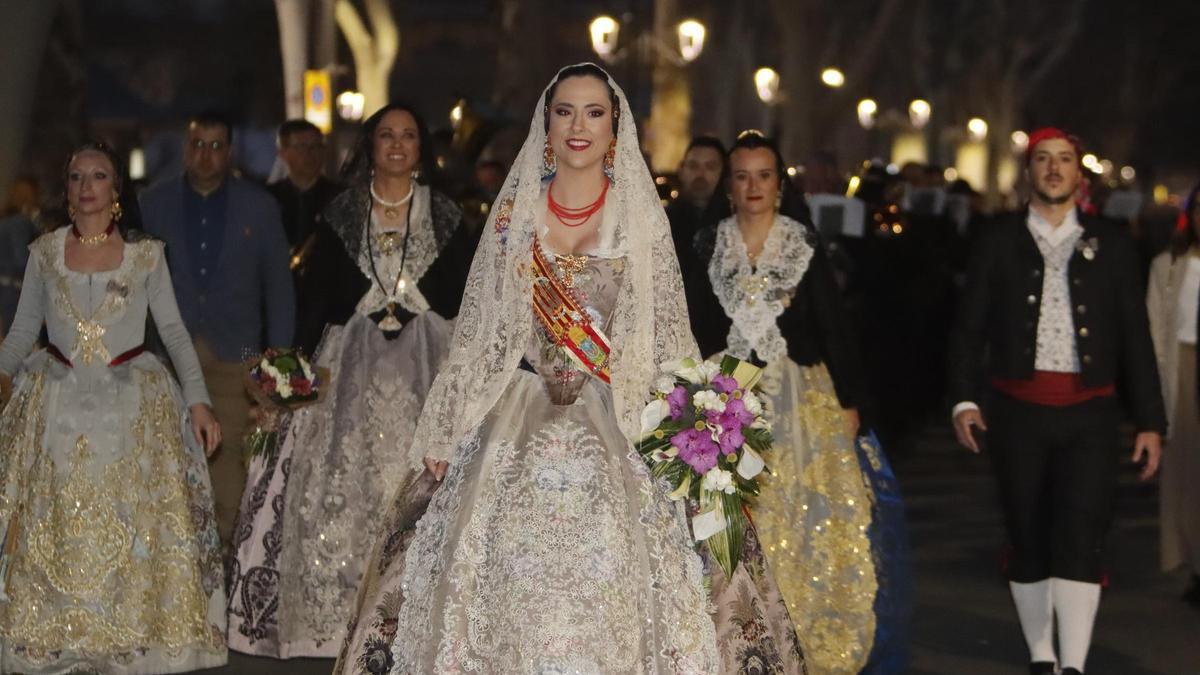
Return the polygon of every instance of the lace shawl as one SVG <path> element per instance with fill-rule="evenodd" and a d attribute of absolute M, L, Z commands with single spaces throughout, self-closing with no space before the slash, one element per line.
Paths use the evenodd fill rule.
<path fill-rule="evenodd" d="M 534 235 L 540 229 L 545 211 L 541 205 L 543 152 L 546 143 L 544 93 L 535 106 L 527 138 L 490 213 L 469 274 L 450 353 L 429 394 L 409 453 L 413 468 L 420 470 L 424 456 L 450 460 L 458 443 L 485 417 L 517 370 L 532 329 L 531 284 L 528 272 Z M 619 426 L 630 441 L 638 434 L 639 415 L 661 362 L 699 353 L 689 327 L 683 287 L 668 224 L 649 171 L 642 156 L 631 110 L 617 83 L 607 80 L 620 99 L 620 115 L 612 184 L 607 197 L 601 240 L 614 242 L 614 249 L 627 255 L 628 266 L 612 321 L 612 390 Z"/>
<path fill-rule="evenodd" d="M 727 343 L 727 353 L 747 360 L 753 353 L 768 363 L 788 358 L 787 343 L 778 326 L 778 319 L 790 303 L 793 294 L 808 269 L 816 248 L 808 239 L 807 230 L 802 224 L 784 215 L 778 215 L 768 235 L 756 265 L 752 265 L 735 217 L 730 217 L 718 223 L 708 276 L 715 295 L 731 322 Z"/>

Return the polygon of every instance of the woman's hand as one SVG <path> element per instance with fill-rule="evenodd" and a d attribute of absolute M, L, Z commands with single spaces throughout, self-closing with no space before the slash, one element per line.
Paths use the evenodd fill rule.
<path fill-rule="evenodd" d="M 439 482 L 443 480 L 448 469 L 448 462 L 443 460 L 439 460 L 429 457 L 425 457 L 423 461 L 426 468 L 433 476 Z"/>
<path fill-rule="evenodd" d="M 857 408 L 844 409 L 848 433 L 852 439 L 857 438 L 861 423 L 860 415 Z"/>
<path fill-rule="evenodd" d="M 196 404 L 189 407 L 193 432 L 196 440 L 204 449 L 207 457 L 211 457 L 221 443 L 222 439 L 220 426 L 216 419 L 210 406 L 206 404 Z"/>

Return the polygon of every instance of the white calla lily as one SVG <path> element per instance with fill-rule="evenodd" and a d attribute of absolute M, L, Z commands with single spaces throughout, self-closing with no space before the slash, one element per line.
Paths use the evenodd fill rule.
<path fill-rule="evenodd" d="M 644 436 L 653 433 L 667 416 L 670 414 L 670 408 L 667 400 L 655 398 L 646 405 L 641 414 L 641 434 Z"/>

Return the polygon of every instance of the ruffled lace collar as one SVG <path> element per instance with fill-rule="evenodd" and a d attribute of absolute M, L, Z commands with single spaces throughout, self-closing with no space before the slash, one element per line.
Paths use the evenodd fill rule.
<path fill-rule="evenodd" d="M 808 240 L 804 226 L 788 217 L 779 215 L 772 226 L 756 265 L 752 264 L 735 217 L 724 219 L 717 227 L 714 249 L 708 272 L 713 291 L 731 323 L 727 344 L 727 352 L 740 358 L 749 358 L 753 353 L 768 363 L 787 357 L 787 343 L 777 325 L 777 319 L 790 303 L 792 296 L 807 270 L 815 250 Z"/>

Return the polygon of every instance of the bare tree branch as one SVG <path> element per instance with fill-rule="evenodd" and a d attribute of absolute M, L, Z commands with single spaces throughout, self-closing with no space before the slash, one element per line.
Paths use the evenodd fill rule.
<path fill-rule="evenodd" d="M 1066 55 L 1073 46 L 1078 35 L 1088 0 L 1072 0 L 1066 20 L 1061 23 L 1063 29 L 1057 32 L 1052 48 L 1040 61 L 1038 66 L 1025 80 L 1026 84 L 1024 92 L 1033 92 L 1039 83 L 1046 78 Z"/>

